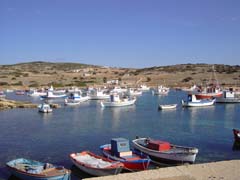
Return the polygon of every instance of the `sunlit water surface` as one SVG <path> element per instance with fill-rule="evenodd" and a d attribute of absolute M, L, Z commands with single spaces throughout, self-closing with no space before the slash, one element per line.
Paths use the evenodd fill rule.
<path fill-rule="evenodd" d="M 211 107 L 195 108 L 182 108 L 180 103 L 182 99 L 186 99 L 186 93 L 179 91 L 171 91 L 168 96 L 154 96 L 149 92 L 144 94 L 138 98 L 136 104 L 128 107 L 110 108 L 100 108 L 100 101 L 91 101 L 85 102 L 75 107 L 69 107 L 63 106 L 63 100 L 59 100 L 54 103 L 60 103 L 62 107 L 54 110 L 52 114 L 45 114 L 39 113 L 37 109 L 15 109 L 0 111 L 0 178 L 7 179 L 12 179 L 5 167 L 5 163 L 13 159 L 21 157 L 63 165 L 68 168 L 73 170 L 72 179 L 79 179 L 87 176 L 73 167 L 69 159 L 69 154 L 73 152 L 79 152 L 85 150 L 89 150 L 100 155 L 99 146 L 103 144 L 110 143 L 110 139 L 114 137 L 123 137 L 132 140 L 137 136 L 144 137 L 150 137 L 170 142 L 174 144 L 197 147 L 199 151 L 195 163 L 210 162 L 222 160 L 240 159 L 240 151 L 232 151 L 233 139 L 232 128 L 240 128 L 240 104 L 217 104 Z M 177 110 L 170 110 L 158 111 L 158 103 L 164 104 L 167 103 L 178 103 Z M 13 99 L 29 101 L 36 103 L 41 101 L 37 98 L 33 98 L 25 96 L 17 96 L 10 92 L 7 97 Z"/>

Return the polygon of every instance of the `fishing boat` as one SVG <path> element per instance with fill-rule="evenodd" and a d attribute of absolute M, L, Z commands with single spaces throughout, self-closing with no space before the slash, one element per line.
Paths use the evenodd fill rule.
<path fill-rule="evenodd" d="M 168 94 L 170 89 L 167 87 L 161 85 L 159 86 L 155 89 L 152 90 L 152 94 L 155 95 L 167 95 Z"/>
<path fill-rule="evenodd" d="M 47 91 L 46 95 L 42 96 L 41 97 L 41 98 L 46 99 L 52 99 L 61 98 L 65 98 L 68 96 L 65 94 L 60 93 L 56 94 L 51 91 Z"/>
<path fill-rule="evenodd" d="M 90 90 L 89 94 L 89 98 L 92 100 L 100 100 L 109 99 L 110 97 L 109 93 L 106 93 L 108 92 L 104 89 L 103 89 L 97 88 L 99 89 L 94 89 Z"/>
<path fill-rule="evenodd" d="M 137 96 L 142 95 L 142 91 L 138 90 L 139 89 L 129 88 L 127 91 L 127 95 L 132 96 Z"/>
<path fill-rule="evenodd" d="M 52 112 L 52 109 L 49 104 L 45 103 L 43 103 L 38 106 L 39 112 L 45 113 L 49 113 Z"/>
<path fill-rule="evenodd" d="M 148 155 L 149 155 L 150 159 L 156 162 L 171 164 L 188 163 L 194 163 L 198 150 L 197 148 L 191 147 L 180 146 L 171 144 L 168 142 L 161 141 L 159 140 L 155 140 L 148 138 L 137 138 L 132 141 L 133 144 L 133 148 L 139 151 Z"/>
<path fill-rule="evenodd" d="M 212 67 L 212 77 L 210 79 L 208 83 L 206 83 L 204 88 L 201 88 L 197 91 L 192 92 L 188 93 L 191 95 L 195 95 L 197 99 L 208 99 L 212 98 L 221 97 L 222 95 L 222 91 L 219 85 L 216 75 L 215 70 L 213 65 Z"/>
<path fill-rule="evenodd" d="M 17 159 L 7 162 L 6 165 L 10 172 L 15 176 L 23 180 L 70 180 L 70 174 L 71 174 L 70 170 L 68 170 L 61 166 L 56 166 L 48 163 L 44 163 L 32 160 L 24 159 L 25 158 L 20 158 L 18 159 Z"/>
<path fill-rule="evenodd" d="M 216 99 L 216 103 L 240 103 L 240 96 L 237 96 L 231 87 L 229 90 L 224 90 L 223 93 L 221 97 L 217 97 Z"/>
<path fill-rule="evenodd" d="M 110 95 L 110 100 L 108 101 L 101 101 L 101 106 L 104 107 L 119 107 L 132 105 L 136 102 L 136 98 L 134 97 L 130 97 L 124 96 L 126 97 L 120 97 L 120 95 L 118 94 L 114 94 Z"/>
<path fill-rule="evenodd" d="M 159 110 L 172 109 L 176 109 L 177 105 L 178 104 L 159 104 Z"/>
<path fill-rule="evenodd" d="M 214 104 L 216 100 L 215 98 L 211 99 L 197 99 L 195 95 L 188 95 L 188 100 L 186 101 L 182 100 L 182 106 L 187 107 L 197 107 L 210 106 Z"/>
<path fill-rule="evenodd" d="M 133 151 L 130 150 L 129 142 L 130 141 L 124 138 L 114 138 L 111 140 L 111 144 L 108 144 L 100 146 L 100 148 L 104 156 L 115 161 L 118 161 L 123 163 L 124 165 L 124 169 L 132 171 L 146 170 L 148 168 L 150 161 L 149 157 L 147 155 L 143 154 L 138 154 Z"/>
<path fill-rule="evenodd" d="M 79 92 L 75 92 L 70 94 L 70 96 L 67 96 L 69 97 L 65 99 L 65 105 L 67 105 L 71 106 L 80 104 L 82 102 L 87 101 L 89 100 L 89 96 L 82 96 L 82 94 L 79 90 Z"/>
<path fill-rule="evenodd" d="M 46 92 L 42 90 L 38 90 L 34 89 L 33 91 L 32 89 L 28 95 L 32 97 L 46 96 L 48 94 Z"/>
<path fill-rule="evenodd" d="M 149 87 L 143 84 L 139 86 L 141 87 L 138 88 L 138 90 L 143 91 L 149 91 L 151 89 Z"/>
<path fill-rule="evenodd" d="M 104 157 L 96 155 L 95 154 L 88 151 L 82 151 L 84 152 L 76 153 L 72 153 L 70 156 L 70 158 L 74 165 L 78 167 L 81 170 L 91 175 L 95 176 L 99 176 L 114 175 L 119 174 L 122 170 L 124 166 L 122 163 L 108 159 Z"/>
<path fill-rule="evenodd" d="M 212 88 L 209 87 L 204 90 L 199 92 L 193 92 L 192 94 L 196 96 L 197 99 L 209 99 L 215 97 L 221 97 L 222 95 L 222 91 L 220 89 Z"/>
<path fill-rule="evenodd" d="M 120 86 L 116 86 L 112 89 L 111 89 L 110 93 L 123 93 L 127 92 L 127 89 L 126 88 L 118 87 Z"/>

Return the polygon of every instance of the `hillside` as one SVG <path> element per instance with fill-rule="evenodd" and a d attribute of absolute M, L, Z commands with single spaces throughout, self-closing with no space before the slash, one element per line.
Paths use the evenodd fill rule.
<path fill-rule="evenodd" d="M 0 85 L 1 89 L 9 88 L 16 89 L 14 88 L 45 87 L 51 85 L 56 87 L 71 86 L 80 86 L 107 85 L 106 81 L 113 80 L 119 80 L 122 86 L 135 86 L 143 83 L 151 86 L 155 86 L 159 84 L 162 84 L 173 87 L 187 87 L 195 83 L 200 84 L 209 81 L 212 75 L 212 65 L 206 64 L 184 64 L 169 66 L 162 66 L 139 69 L 117 68 L 106 67 L 75 63 L 61 63 L 43 62 L 40 61 L 36 62 L 23 63 L 11 65 L 0 65 Z M 240 85 L 240 66 L 222 65 L 218 64 L 214 65 L 216 74 L 219 84 L 227 87 Z"/>

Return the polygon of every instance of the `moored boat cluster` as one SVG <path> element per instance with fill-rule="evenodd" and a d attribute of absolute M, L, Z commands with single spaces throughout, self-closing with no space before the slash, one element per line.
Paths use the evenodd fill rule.
<path fill-rule="evenodd" d="M 150 138 L 137 138 L 132 141 L 132 148 L 130 148 L 130 144 L 128 139 L 122 138 L 112 138 L 110 144 L 106 144 L 99 147 L 103 155 L 97 155 L 91 152 L 87 151 L 78 152 L 69 154 L 69 157 L 73 164 L 82 171 L 89 174 L 93 176 L 98 176 L 115 175 L 120 173 L 124 170 L 131 171 L 135 171 L 148 170 L 150 162 L 155 163 L 172 163 L 176 164 L 187 163 L 194 163 L 198 150 L 197 148 L 180 146 L 174 145 L 166 141 L 154 140 Z M 70 180 L 71 175 L 71 171 L 61 166 L 45 163 L 40 162 L 33 160 L 22 158 L 18 158 L 5 163 L 10 172 L 17 177 L 26 180 L 40 180 L 38 179 L 45 180 Z"/>

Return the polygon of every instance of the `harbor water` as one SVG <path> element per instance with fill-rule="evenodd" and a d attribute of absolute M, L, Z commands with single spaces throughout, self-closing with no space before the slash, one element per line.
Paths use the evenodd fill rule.
<path fill-rule="evenodd" d="M 110 143 L 111 138 L 122 137 L 132 140 L 137 136 L 142 137 L 149 137 L 180 145 L 197 147 L 199 150 L 195 163 L 211 162 L 223 160 L 240 159 L 240 151 L 236 151 L 232 150 L 233 142 L 232 128 L 240 128 L 240 104 L 215 104 L 214 106 L 202 107 L 182 108 L 181 104 L 181 100 L 187 98 L 187 94 L 182 91 L 170 91 L 169 96 L 153 96 L 149 91 L 138 97 L 135 105 L 126 107 L 106 108 L 102 108 L 99 101 L 90 101 L 84 102 L 77 106 L 73 107 L 63 106 L 63 100 L 58 100 L 53 102 L 61 104 L 61 108 L 53 109 L 53 112 L 48 114 L 39 113 L 37 109 L 12 109 L 0 111 L 0 179 L 13 179 L 5 167 L 5 163 L 13 159 L 21 157 L 65 166 L 67 168 L 72 170 L 72 180 L 89 177 L 75 168 L 70 161 L 69 156 L 72 152 L 79 152 L 84 150 L 88 150 L 100 155 L 99 145 Z M 13 93 L 8 93 L 6 98 L 19 100 L 30 101 L 36 103 L 40 103 L 39 98 L 34 98 L 26 96 L 17 96 Z M 158 111 L 158 103 L 167 104 L 178 103 L 177 109 Z"/>

